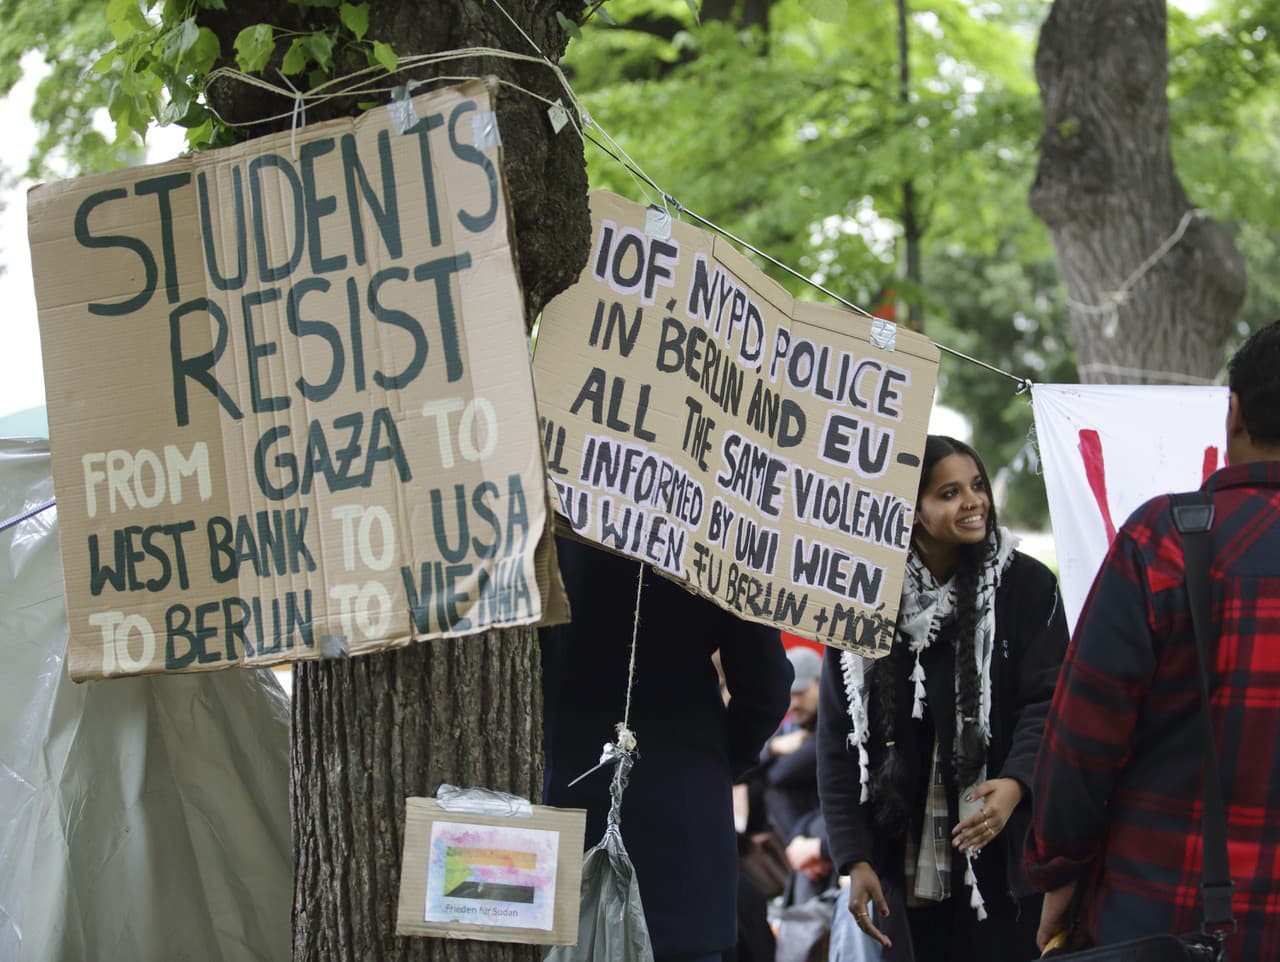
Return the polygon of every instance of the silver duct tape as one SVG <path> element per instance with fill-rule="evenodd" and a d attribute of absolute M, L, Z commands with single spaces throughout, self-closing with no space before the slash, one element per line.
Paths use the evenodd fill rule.
<path fill-rule="evenodd" d="M 669 211 L 662 207 L 650 206 L 646 211 L 645 234 L 664 241 L 670 238 L 672 230 L 672 219 Z"/>
<path fill-rule="evenodd" d="M 393 98 L 387 107 L 393 128 L 402 135 L 415 127 L 419 123 L 419 118 L 409 97 L 409 89 L 405 86 L 399 86 L 393 89 Z"/>
<path fill-rule="evenodd" d="M 893 352 L 896 348 L 897 325 L 892 321 L 880 318 L 873 318 L 871 323 L 870 342 L 874 347 Z"/>
<path fill-rule="evenodd" d="M 338 634 L 319 634 L 317 640 L 323 658 L 331 659 L 348 658 L 350 653 L 349 648 L 349 640 L 346 635 Z"/>
<path fill-rule="evenodd" d="M 472 116 L 473 141 L 474 145 L 478 150 L 501 147 L 501 139 L 498 127 L 496 112 L 478 112 Z"/>
<path fill-rule="evenodd" d="M 483 788 L 472 788 L 466 789 L 442 783 L 436 795 L 436 800 L 441 808 L 452 813 L 460 813 L 489 815 L 503 817 L 531 817 L 533 813 L 531 802 L 519 796 Z"/>

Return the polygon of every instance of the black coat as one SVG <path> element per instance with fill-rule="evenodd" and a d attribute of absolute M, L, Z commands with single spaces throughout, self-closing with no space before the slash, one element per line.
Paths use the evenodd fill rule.
<path fill-rule="evenodd" d="M 630 719 L 640 752 L 623 799 L 621 834 L 636 871 L 655 955 L 721 952 L 736 943 L 737 853 L 731 798 L 733 778 L 750 767 L 788 709 L 792 671 L 777 631 L 739 620 L 711 602 L 700 599 L 650 569 L 645 572 Z M 558 542 L 560 564 L 572 610 L 571 624 L 542 630 L 545 772 L 544 793 L 547 804 L 588 810 L 586 848 L 596 845 L 604 834 L 611 770 L 601 769 L 570 789 L 568 783 L 594 765 L 624 714 L 638 563 L 561 537 Z M 732 700 L 725 707 L 711 655 L 718 648 Z"/>
<path fill-rule="evenodd" d="M 1044 724 L 1068 642 L 1066 622 L 1054 575 L 1043 564 L 1016 551 L 996 593 L 996 639 L 991 664 L 991 736 L 987 757 L 987 778 L 1011 777 L 1023 784 L 1024 796 L 1009 823 L 975 865 L 980 887 L 988 901 L 1000 893 L 1016 899 L 1032 892 L 1021 868 L 1023 846 L 1030 823 L 1032 778 Z M 846 745 L 851 725 L 839 656 L 825 658 L 821 679 L 818 729 L 819 785 L 832 859 L 843 874 L 856 861 L 868 861 L 885 882 L 901 888 L 904 878 L 906 832 L 889 835 L 874 828 L 870 811 L 876 800 L 861 806 L 857 754 Z M 928 771 L 929 745 L 917 744 L 920 728 L 911 721 L 911 682 L 900 677 L 895 702 L 895 737 L 909 773 L 908 799 L 921 798 Z M 954 725 L 954 673 L 945 630 L 928 652 L 946 658 L 927 669 L 927 699 L 941 737 L 949 744 Z M 869 749 L 872 776 L 884 750 L 876 741 L 875 703 L 872 698 Z M 917 831 L 923 812 L 917 808 L 911 811 L 909 831 Z M 964 888 L 958 877 L 952 877 L 953 892 Z"/>

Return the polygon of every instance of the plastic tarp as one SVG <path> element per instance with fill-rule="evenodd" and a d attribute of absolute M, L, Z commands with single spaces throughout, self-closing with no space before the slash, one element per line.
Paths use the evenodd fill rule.
<path fill-rule="evenodd" d="M 212 962 L 283 960 L 289 958 L 292 869 L 289 818 L 289 720 L 287 699 L 269 670 L 242 670 L 73 684 L 65 671 L 67 627 L 54 509 L 50 508 L 0 532 L 0 832 L 0 959 L 16 962 L 43 960 L 208 960 Z M 53 499 L 47 441 L 0 441 L 0 521 L 14 518 Z"/>

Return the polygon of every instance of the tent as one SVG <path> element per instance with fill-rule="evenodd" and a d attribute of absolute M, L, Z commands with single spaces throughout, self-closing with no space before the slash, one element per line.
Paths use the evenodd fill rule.
<path fill-rule="evenodd" d="M 47 440 L 0 440 L 0 624 L 0 647 L 6 662 L 0 677 L 0 959 L 19 961 L 148 959 L 253 962 L 289 958 L 292 869 L 289 817 L 289 711 L 287 699 L 269 670 L 242 670 L 73 684 L 66 673 L 67 623 L 54 507 L 41 508 L 54 498 Z"/>

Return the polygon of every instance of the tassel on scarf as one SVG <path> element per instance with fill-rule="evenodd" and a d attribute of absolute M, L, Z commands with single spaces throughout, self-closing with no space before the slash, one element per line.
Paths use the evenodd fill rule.
<path fill-rule="evenodd" d="M 916 652 L 915 666 L 912 672 L 911 679 L 914 684 L 914 697 L 912 711 L 912 718 L 917 719 L 923 719 L 923 709 L 926 695 L 925 684 L 926 675 L 920 660 L 920 653 Z"/>
<path fill-rule="evenodd" d="M 967 853 L 966 860 L 965 883 L 971 887 L 970 907 L 974 909 L 978 920 L 983 922 L 988 916 L 985 907 L 985 903 L 978 886 L 973 867 L 973 853 Z"/>
<path fill-rule="evenodd" d="M 858 745 L 859 765 L 859 774 L 861 790 L 860 797 L 860 803 L 867 803 L 869 795 L 869 756 L 868 751 L 864 744 Z"/>

